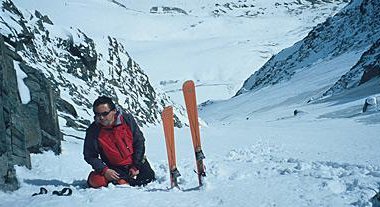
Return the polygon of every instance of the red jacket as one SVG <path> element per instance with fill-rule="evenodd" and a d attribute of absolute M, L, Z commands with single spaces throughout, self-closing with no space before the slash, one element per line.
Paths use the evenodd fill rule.
<path fill-rule="evenodd" d="M 133 140 L 132 133 L 128 125 L 124 122 L 124 118 L 120 115 L 120 121 L 116 125 L 111 127 L 107 127 L 101 126 L 98 138 L 99 146 L 111 165 L 116 166 L 122 166 L 131 165 L 133 162 L 132 153 L 133 155 L 133 145 L 132 147 Z"/>
<path fill-rule="evenodd" d="M 145 150 L 144 137 L 137 124 L 131 114 L 128 114 L 118 111 L 116 117 L 115 125 L 110 127 L 102 127 L 99 123 L 93 122 L 86 131 L 86 135 L 84 145 L 84 150 L 83 152 L 85 161 L 90 164 L 95 171 L 101 172 L 107 168 L 130 165 L 133 165 L 138 168 L 141 166 L 144 158 Z"/>

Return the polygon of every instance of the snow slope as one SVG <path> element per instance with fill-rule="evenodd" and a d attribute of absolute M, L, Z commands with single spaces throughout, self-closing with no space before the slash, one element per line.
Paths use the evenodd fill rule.
<path fill-rule="evenodd" d="M 111 186 L 100 189 L 84 189 L 88 173 L 92 171 L 82 158 L 83 133 L 61 126 L 65 134 L 60 157 L 48 152 L 42 154 L 32 155 L 32 171 L 22 167 L 16 167 L 18 178 L 21 182 L 21 188 L 14 192 L 0 192 L 0 206 L 124 206 L 128 205 L 165 207 L 172 206 L 371 206 L 369 199 L 375 194 L 370 188 L 377 189 L 380 185 L 380 158 L 377 153 L 380 142 L 378 138 L 380 118 L 378 112 L 360 113 L 364 99 L 356 99 L 346 102 L 333 102 L 306 104 L 309 97 L 321 88 L 328 88 L 333 80 L 337 80 L 362 54 L 357 51 L 351 51 L 334 59 L 315 63 L 308 69 L 294 75 L 291 81 L 264 88 L 254 93 L 246 93 L 226 101 L 211 101 L 203 105 L 200 110 L 200 116 L 208 123 L 201 127 L 203 150 L 206 156 L 207 176 L 204 187 L 197 191 L 165 190 L 170 187 L 165 145 L 161 125 L 142 128 L 146 138 L 147 155 L 157 175 L 157 181 L 144 187 L 134 188 L 127 186 Z M 261 48 L 274 53 L 281 47 L 292 45 L 291 41 L 301 37 L 300 32 L 292 35 L 276 25 L 279 32 L 290 35 L 278 40 L 276 34 L 249 38 L 250 41 L 238 43 L 235 30 L 243 28 L 252 36 L 253 24 L 246 23 L 251 21 L 265 25 L 265 19 L 242 19 L 231 16 L 214 18 L 201 16 L 205 21 L 203 30 L 184 33 L 173 39 L 174 33 L 161 33 L 169 23 L 182 28 L 183 18 L 194 18 L 199 21 L 198 16 L 170 15 L 159 16 L 145 13 L 141 8 L 129 9 L 115 5 L 111 6 L 104 1 L 90 1 L 99 3 L 87 4 L 80 0 L 61 2 L 71 7 L 74 13 L 81 9 L 103 7 L 104 11 L 110 8 L 121 8 L 137 17 L 134 26 L 142 25 L 138 31 L 148 30 L 152 33 L 133 33 L 137 30 L 130 30 L 129 35 L 142 41 L 129 41 L 131 47 L 136 46 L 131 55 L 142 65 L 147 64 L 143 68 L 164 86 L 173 90 L 172 94 L 179 104 L 184 104 L 177 86 L 182 84 L 182 79 L 204 77 L 197 84 L 214 84 L 215 87 L 197 86 L 198 102 L 211 98 L 227 97 L 225 89 L 230 86 L 231 91 L 236 92 L 224 77 L 229 77 L 223 73 L 218 77 L 208 71 L 201 72 L 185 65 L 183 71 L 178 71 L 173 69 L 191 62 L 192 66 L 214 64 L 214 57 L 224 57 L 219 61 L 229 64 L 216 67 L 215 71 L 226 71 L 227 66 L 252 68 L 254 64 L 261 65 L 267 58 L 250 60 L 251 63 L 232 57 L 248 55 L 249 59 L 259 51 L 250 53 L 241 51 Z M 175 129 L 178 168 L 182 175 L 179 180 L 182 188 L 186 190 L 197 186 L 197 175 L 193 172 L 195 165 L 189 128 Z M 50 194 L 54 190 L 58 190 L 67 187 L 73 188 L 73 195 L 69 197 L 60 197 Z M 30 197 L 42 186 L 48 188 L 49 194 Z M 157 34 L 157 41 L 144 41 L 144 34 L 153 37 Z M 165 23 L 163 27 L 153 26 L 152 19 Z M 212 32 L 223 36 L 214 39 L 209 36 Z M 229 29 L 216 23 L 231 23 Z M 102 28 L 93 27 L 93 33 L 106 27 L 105 22 Z M 166 54 L 173 61 L 162 61 Z M 229 42 L 235 50 L 220 42 Z M 32 0 L 22 4 L 33 6 Z M 60 14 L 56 13 L 55 21 L 59 22 L 58 18 Z M 78 18 L 78 24 L 86 21 Z M 225 58 L 224 54 L 230 54 L 231 58 Z M 294 117 L 295 109 L 300 112 Z M 46 4 L 47 11 L 52 4 Z M 153 61 L 150 57 L 159 56 Z M 219 88 L 217 84 L 226 84 Z M 247 24 L 236 24 L 241 21 Z M 184 49 L 178 43 L 184 44 Z M 145 8 L 151 7 L 144 4 Z M 89 10 L 95 12 L 100 10 Z"/>
<path fill-rule="evenodd" d="M 298 206 L 370 206 L 369 199 L 374 193 L 370 188 L 378 188 L 380 180 L 380 161 L 377 148 L 380 142 L 377 138 L 378 124 L 370 124 L 356 121 L 348 118 L 334 119 L 326 117 L 318 119 L 319 115 L 333 113 L 324 105 L 315 106 L 294 117 L 290 106 L 284 105 L 268 113 L 262 113 L 255 118 L 225 119 L 220 122 L 209 122 L 209 127 L 202 127 L 201 134 L 206 157 L 207 175 L 204 188 L 198 191 L 183 192 L 175 189 L 169 191 L 165 190 L 170 186 L 164 139 L 161 127 L 144 128 L 144 133 L 147 139 L 147 155 L 157 175 L 157 181 L 145 187 L 134 188 L 127 186 L 111 186 L 100 189 L 84 189 L 87 176 L 91 169 L 82 159 L 83 140 L 68 136 L 64 137 L 62 153 L 59 157 L 49 152 L 32 156 L 33 170 L 17 167 L 17 177 L 21 180 L 21 188 L 13 193 L 0 193 L 1 206 L 121 206 L 125 205 L 150 206 Z M 186 190 L 197 186 L 197 176 L 193 171 L 195 167 L 189 128 L 176 129 L 177 164 L 182 176 L 179 180 L 181 187 Z M 73 195 L 69 197 L 60 197 L 50 194 L 54 190 L 59 190 L 65 187 L 73 188 Z M 49 194 L 31 197 L 41 186 L 47 188 Z M 243 103 L 238 102 L 230 105 L 236 115 L 242 112 L 239 109 Z M 64 133 L 83 137 L 83 133 L 63 128 Z M 265 108 L 266 104 L 255 103 L 253 107 Z M 348 106 L 340 106 L 333 109 L 342 109 Z M 275 93 L 273 99 L 280 95 Z"/>
<path fill-rule="evenodd" d="M 335 1 L 328 3 L 313 4 L 309 1 L 292 1 L 286 0 L 270 1 L 262 0 L 230 1 L 226 0 L 212 1 L 199 0 L 193 1 L 160 1 L 142 0 L 138 1 L 124 0 L 113 1 L 99 0 L 68 0 L 57 2 L 47 0 L 29 1 L 14 0 L 15 4 L 32 11 L 36 9 L 50 17 L 54 23 L 65 28 L 80 28 L 93 38 L 95 42 L 105 38 L 109 35 L 116 38 L 124 45 L 126 50 L 150 78 L 152 85 L 163 89 L 177 101 L 181 101 L 174 92 L 182 87 L 178 84 L 188 79 L 196 80 L 198 85 L 203 85 L 202 90 L 208 95 L 200 95 L 199 101 L 203 102 L 209 99 L 225 99 L 234 95 L 246 78 L 263 64 L 272 56 L 284 48 L 303 38 L 312 27 L 334 14 L 347 3 L 343 1 Z M 181 8 L 186 11 L 188 15 L 173 13 L 168 14 L 156 13 L 150 13 L 150 9 L 155 6 L 159 7 L 166 6 Z M 233 3 L 239 5 L 245 4 L 252 6 L 249 10 L 253 13 L 260 13 L 256 16 L 243 15 L 248 8 L 235 8 L 227 9 L 224 5 Z M 226 9 L 226 14 L 216 16 L 212 11 Z M 175 83 L 171 84 L 160 85 L 161 81 Z"/>

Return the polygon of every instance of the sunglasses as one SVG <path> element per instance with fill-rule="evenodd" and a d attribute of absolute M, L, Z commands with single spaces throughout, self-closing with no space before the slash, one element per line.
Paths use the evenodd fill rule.
<path fill-rule="evenodd" d="M 96 118 L 97 117 L 104 117 L 108 115 L 112 110 L 109 111 L 107 112 L 108 111 L 99 113 L 98 112 L 94 112 Z"/>

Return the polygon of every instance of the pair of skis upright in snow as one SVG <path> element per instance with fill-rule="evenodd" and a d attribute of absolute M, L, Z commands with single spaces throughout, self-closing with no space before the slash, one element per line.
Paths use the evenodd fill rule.
<path fill-rule="evenodd" d="M 206 176 L 203 160 L 205 157 L 202 151 L 200 137 L 198 117 L 198 112 L 197 108 L 196 99 L 195 86 L 193 81 L 189 80 L 184 83 L 182 88 L 186 106 L 190 127 L 191 133 L 195 156 L 196 161 L 197 171 L 199 186 L 203 186 L 203 177 Z M 173 107 L 169 106 L 165 107 L 162 113 L 162 118 L 165 137 L 167 150 L 168 160 L 170 173 L 171 187 L 178 187 L 177 177 L 181 176 L 176 166 L 176 156 L 175 152 L 174 131 L 174 126 Z"/>

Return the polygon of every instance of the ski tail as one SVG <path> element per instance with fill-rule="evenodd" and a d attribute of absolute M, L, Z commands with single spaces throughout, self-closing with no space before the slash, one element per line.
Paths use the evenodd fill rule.
<path fill-rule="evenodd" d="M 184 83 L 182 87 L 188 116 L 190 127 L 193 144 L 195 154 L 197 170 L 199 185 L 202 186 L 203 184 L 203 177 L 206 176 L 204 162 L 203 164 L 203 159 L 205 159 L 205 157 L 202 151 L 201 143 L 200 138 L 200 134 L 198 118 L 198 112 L 196 98 L 195 85 L 193 81 L 189 80 Z"/>
<path fill-rule="evenodd" d="M 167 106 L 169 107 L 165 107 L 162 113 L 162 117 L 164 132 L 166 144 L 170 174 L 171 187 L 178 187 L 178 183 L 177 179 L 180 175 L 181 176 L 176 166 L 176 155 L 175 151 L 174 132 L 174 127 L 173 110 L 172 106 Z"/>

